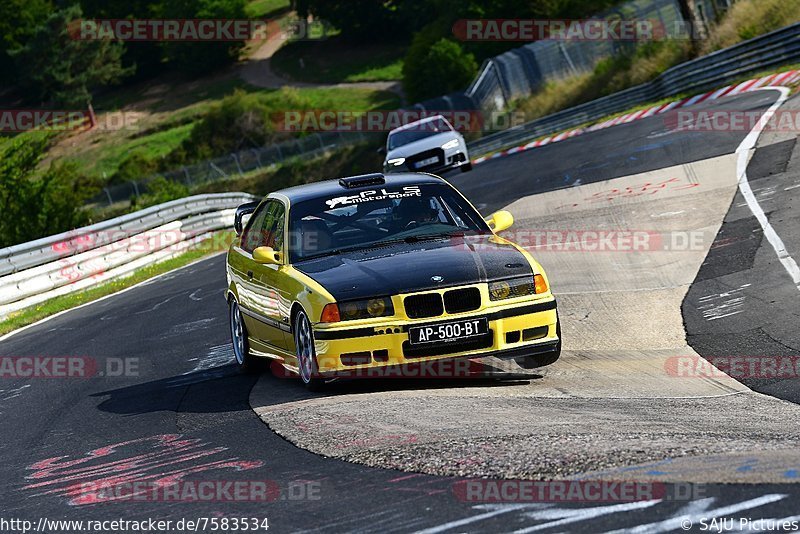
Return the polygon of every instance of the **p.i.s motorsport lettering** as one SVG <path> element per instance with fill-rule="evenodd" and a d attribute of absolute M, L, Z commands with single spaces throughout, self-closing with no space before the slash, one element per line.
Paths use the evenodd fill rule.
<path fill-rule="evenodd" d="M 421 192 L 419 186 L 404 186 L 401 191 L 388 191 L 385 189 L 363 191 L 355 195 L 349 196 L 342 196 L 327 200 L 326 201 L 327 206 L 332 209 L 340 205 L 347 205 L 387 199 L 397 199 L 416 196 L 421 197 Z"/>

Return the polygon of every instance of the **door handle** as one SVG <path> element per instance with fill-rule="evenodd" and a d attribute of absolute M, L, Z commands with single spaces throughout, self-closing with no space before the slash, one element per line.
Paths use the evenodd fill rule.
<path fill-rule="evenodd" d="M 252 279 L 253 277 L 253 271 L 247 271 L 247 275 L 249 279 Z"/>

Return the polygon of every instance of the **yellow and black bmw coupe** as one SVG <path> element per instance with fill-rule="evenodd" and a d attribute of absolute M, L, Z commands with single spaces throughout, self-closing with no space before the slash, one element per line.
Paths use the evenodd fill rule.
<path fill-rule="evenodd" d="M 317 390 L 333 377 L 353 375 L 353 371 L 385 369 L 435 360 L 475 358 L 487 356 L 516 360 L 524 368 L 540 367 L 557 361 L 561 349 L 560 328 L 555 301 L 542 267 L 522 248 L 496 234 L 512 225 L 512 214 L 501 210 L 486 219 L 448 182 L 430 174 L 411 173 L 386 175 L 375 174 L 325 181 L 273 192 L 260 202 L 239 206 L 234 224 L 239 235 L 227 254 L 229 319 L 236 361 L 246 369 L 256 366 L 255 358 L 272 358 L 300 377 L 308 389 Z M 244 229 L 241 220 L 251 215 Z"/>

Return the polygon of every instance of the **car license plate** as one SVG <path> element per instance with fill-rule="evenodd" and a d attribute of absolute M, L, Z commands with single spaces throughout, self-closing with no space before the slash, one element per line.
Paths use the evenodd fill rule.
<path fill-rule="evenodd" d="M 488 318 L 478 318 L 452 322 L 435 324 L 409 328 L 409 338 L 410 344 L 415 345 L 430 343 L 442 343 L 455 342 L 461 340 L 486 334 L 488 331 Z"/>
<path fill-rule="evenodd" d="M 438 163 L 439 159 L 438 157 L 433 157 L 418 161 L 415 165 L 415 168 L 419 168 Z"/>

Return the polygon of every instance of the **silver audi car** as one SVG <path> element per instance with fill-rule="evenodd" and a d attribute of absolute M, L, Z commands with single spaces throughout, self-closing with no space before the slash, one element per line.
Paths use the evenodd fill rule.
<path fill-rule="evenodd" d="M 438 172 L 459 167 L 463 173 L 469 171 L 472 167 L 464 138 L 443 116 L 437 115 L 410 123 L 389 132 L 385 152 L 384 173 L 415 171 Z"/>

